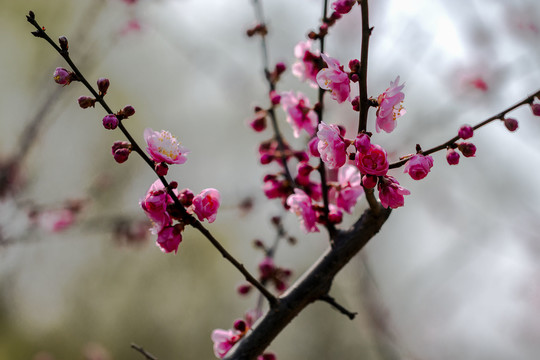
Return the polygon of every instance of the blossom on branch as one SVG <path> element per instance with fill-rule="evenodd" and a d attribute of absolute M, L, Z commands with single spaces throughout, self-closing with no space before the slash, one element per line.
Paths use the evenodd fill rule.
<path fill-rule="evenodd" d="M 316 225 L 317 216 L 315 211 L 313 208 L 311 199 L 304 191 L 299 189 L 294 189 L 295 193 L 287 197 L 286 204 L 290 207 L 290 211 L 294 213 L 300 217 L 300 221 L 302 228 L 306 233 L 313 232 L 320 232 Z"/>
<path fill-rule="evenodd" d="M 314 134 L 318 123 L 318 115 L 311 109 L 309 99 L 302 93 L 298 92 L 296 97 L 292 91 L 291 91 L 281 93 L 281 104 L 287 115 L 286 121 L 292 126 L 294 137 L 299 138 L 301 130 L 305 130 L 310 136 Z"/>
<path fill-rule="evenodd" d="M 382 176 L 386 174 L 389 168 L 389 164 L 386 151 L 380 146 L 375 144 L 370 144 L 369 148 L 365 153 L 358 151 L 355 158 L 355 162 L 361 173 L 364 174 L 379 176 Z"/>
<path fill-rule="evenodd" d="M 355 166 L 347 164 L 339 169 L 338 174 L 338 181 L 339 189 L 337 192 L 336 201 L 336 205 L 348 213 L 351 213 L 352 209 L 356 204 L 359 198 L 364 192 L 361 182 L 361 175 L 359 171 Z"/>
<path fill-rule="evenodd" d="M 338 60 L 330 57 L 323 53 L 321 56 L 328 66 L 319 71 L 316 78 L 319 85 L 323 89 L 331 91 L 331 97 L 339 103 L 341 103 L 348 99 L 350 94 L 350 82 L 349 75 L 343 69 Z"/>
<path fill-rule="evenodd" d="M 407 189 L 403 188 L 395 178 L 391 176 L 383 176 L 378 183 L 379 197 L 381 204 L 384 208 L 389 208 L 395 209 L 404 205 L 404 195 L 408 195 L 411 193 Z"/>
<path fill-rule="evenodd" d="M 210 224 L 216 219 L 218 209 L 220 205 L 220 195 L 219 191 L 213 188 L 204 189 L 204 190 L 193 198 L 192 203 L 194 213 L 195 213 L 200 221 L 207 219 Z"/>
<path fill-rule="evenodd" d="M 401 91 L 405 84 L 399 85 L 400 78 L 398 75 L 394 82 L 390 82 L 390 87 L 386 89 L 384 93 L 380 95 L 377 100 L 379 106 L 376 113 L 377 117 L 376 122 L 376 131 L 380 132 L 381 129 L 388 133 L 392 132 L 396 126 L 396 119 L 404 115 L 406 112 L 402 105 L 404 99 L 404 95 Z"/>
<path fill-rule="evenodd" d="M 160 163 L 160 162 L 164 162 L 168 164 L 182 164 L 187 161 L 186 154 L 190 152 L 189 150 L 182 146 L 177 140 L 169 131 L 163 130 L 159 132 L 155 131 L 148 127 L 144 132 L 144 138 L 147 144 L 147 148 L 146 149 L 151 156 L 153 161 Z"/>
<path fill-rule="evenodd" d="M 344 15 L 342 14 L 346 14 L 351 11 L 352 8 L 356 2 L 356 0 L 336 0 L 332 5 L 332 9 L 338 13 Z"/>
<path fill-rule="evenodd" d="M 317 148 L 323 162 L 327 165 L 329 169 L 337 169 L 344 165 L 347 159 L 347 155 L 346 151 L 347 145 L 340 133 L 340 130 L 338 126 L 333 124 L 329 125 L 322 121 L 318 126 L 317 138 L 319 139 Z"/>
<path fill-rule="evenodd" d="M 236 320 L 234 324 L 233 329 L 226 330 L 222 329 L 216 329 L 212 332 L 211 337 L 214 344 L 213 347 L 215 356 L 220 359 L 224 358 L 231 348 L 246 334 L 249 329 L 249 325 L 243 320 Z"/>
<path fill-rule="evenodd" d="M 313 40 L 308 40 L 307 41 L 298 43 L 294 49 L 294 54 L 298 61 L 292 65 L 292 73 L 302 81 L 307 81 L 312 88 L 318 88 L 317 81 L 317 74 L 320 70 L 322 61 L 320 59 L 320 53 L 317 51 L 312 51 Z"/>
<path fill-rule="evenodd" d="M 430 170 L 433 165 L 433 159 L 430 155 L 425 156 L 421 154 L 416 154 L 409 159 L 406 164 L 404 169 L 404 173 L 409 173 L 412 179 L 416 180 L 420 180 L 426 177 Z"/>
<path fill-rule="evenodd" d="M 174 251 L 176 255 L 178 247 L 182 240 L 182 235 L 181 233 L 183 229 L 183 225 L 179 224 L 174 225 L 176 226 L 168 226 L 164 228 L 158 233 L 158 237 L 156 243 L 164 253 L 169 253 Z"/>
<path fill-rule="evenodd" d="M 147 192 L 144 199 L 140 201 L 141 207 L 153 224 L 151 231 L 153 234 L 157 234 L 162 231 L 166 227 L 171 225 L 171 218 L 167 211 L 167 205 L 173 202 L 172 198 L 167 193 L 161 181 L 158 178 L 151 186 Z"/>

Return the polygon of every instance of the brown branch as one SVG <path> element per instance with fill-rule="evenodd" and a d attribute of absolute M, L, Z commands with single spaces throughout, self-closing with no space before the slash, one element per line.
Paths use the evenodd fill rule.
<path fill-rule="evenodd" d="M 240 272 L 244 275 L 245 279 L 262 293 L 272 306 L 276 303 L 276 298 L 254 277 L 249 273 L 241 263 L 236 260 L 202 224 L 190 214 L 186 210 L 177 197 L 165 177 L 158 174 L 154 166 L 154 162 L 149 158 L 124 126 L 120 119 L 118 127 L 130 142 L 134 151 L 149 165 L 161 182 L 171 197 L 176 207 L 181 214 L 183 219 L 186 223 L 191 225 L 201 232 L 222 255 L 226 259 Z M 45 28 L 40 26 L 35 19 L 35 15 L 31 10 L 27 16 L 27 21 L 33 25 L 36 29 L 32 34 L 37 37 L 45 39 L 66 61 L 76 75 L 77 80 L 82 82 L 85 86 L 93 95 L 109 115 L 114 113 L 103 97 L 96 92 L 70 58 L 69 53 L 67 49 L 63 50 L 51 39 L 45 31 Z"/>
<path fill-rule="evenodd" d="M 278 334 L 308 305 L 326 295 L 330 290 L 333 280 L 338 273 L 368 242 L 380 229 L 391 213 L 390 209 L 381 208 L 379 214 L 375 214 L 371 209 L 367 209 L 359 220 L 348 231 L 341 231 L 336 235 L 334 246 L 329 248 L 305 274 L 281 297 L 277 306 L 271 309 L 256 323 L 254 327 L 224 359 L 231 360 L 253 360 L 264 351 Z"/>
<path fill-rule="evenodd" d="M 362 24 L 362 31 L 361 52 L 360 63 L 359 86 L 359 106 L 360 104 L 358 132 L 366 131 L 367 125 L 368 111 L 371 105 L 371 104 L 368 98 L 367 85 L 367 73 L 368 57 L 369 41 L 372 30 L 369 26 L 369 19 L 368 0 L 361 0 L 360 4 L 361 8 Z"/>

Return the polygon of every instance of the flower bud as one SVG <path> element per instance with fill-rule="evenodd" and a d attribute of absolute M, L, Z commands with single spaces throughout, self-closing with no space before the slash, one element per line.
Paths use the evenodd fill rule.
<path fill-rule="evenodd" d="M 158 176 L 166 176 L 168 172 L 168 165 L 164 162 L 160 162 L 162 163 L 156 163 L 154 168 Z"/>
<path fill-rule="evenodd" d="M 266 129 L 267 124 L 266 123 L 266 111 L 262 110 L 255 114 L 255 118 L 252 119 L 249 124 L 252 129 L 257 132 L 260 132 Z"/>
<path fill-rule="evenodd" d="M 360 103 L 359 96 L 356 96 L 351 102 L 352 107 L 354 111 L 360 111 Z"/>
<path fill-rule="evenodd" d="M 100 95 L 104 95 L 106 94 L 109 87 L 110 83 L 109 79 L 105 78 L 100 78 L 97 80 L 97 84 Z"/>
<path fill-rule="evenodd" d="M 536 116 L 540 116 L 540 104 L 538 103 L 534 104 L 531 104 L 531 109 L 534 115 Z"/>
<path fill-rule="evenodd" d="M 184 207 L 188 207 L 192 205 L 193 200 L 194 196 L 193 192 L 191 190 L 186 188 L 186 189 L 181 190 L 178 194 L 178 198 L 180 202 Z"/>
<path fill-rule="evenodd" d="M 63 51 L 67 51 L 68 49 L 68 41 L 66 37 L 65 36 L 61 36 L 60 38 L 59 36 L 59 41 L 60 47 Z"/>
<path fill-rule="evenodd" d="M 280 104 L 281 99 L 281 95 L 280 95 L 275 91 L 271 91 L 269 95 L 270 95 L 271 104 L 276 105 Z"/>
<path fill-rule="evenodd" d="M 95 105 L 96 99 L 90 97 L 84 96 L 82 96 L 78 98 L 78 103 L 81 108 L 85 109 L 89 107 L 94 107 Z"/>
<path fill-rule="evenodd" d="M 114 160 L 119 163 L 124 163 L 128 158 L 131 151 L 130 149 L 124 148 L 120 148 L 113 153 Z"/>
<path fill-rule="evenodd" d="M 271 163 L 275 158 L 273 155 L 266 153 L 264 155 L 263 153 L 260 159 L 261 164 L 264 165 Z"/>
<path fill-rule="evenodd" d="M 66 69 L 65 68 L 57 67 L 54 72 L 53 75 L 54 81 L 58 84 L 66 86 L 67 85 L 73 80 L 73 76 L 71 72 L 70 72 Z"/>
<path fill-rule="evenodd" d="M 507 129 L 512 132 L 516 130 L 518 127 L 518 122 L 516 119 L 510 118 L 505 118 L 504 121 L 504 123 Z"/>
<path fill-rule="evenodd" d="M 365 133 L 361 133 L 359 134 L 358 134 L 354 142 L 354 145 L 359 152 L 363 153 L 367 153 L 367 152 L 370 148 L 371 144 L 370 140 L 370 136 Z"/>
<path fill-rule="evenodd" d="M 349 61 L 349 67 L 351 71 L 351 72 L 355 73 L 359 71 L 360 67 L 360 61 L 358 59 L 354 59 Z"/>
<path fill-rule="evenodd" d="M 233 328 L 241 332 L 245 332 L 247 330 L 247 326 L 244 320 L 236 320 L 234 323 Z"/>
<path fill-rule="evenodd" d="M 365 188 L 367 189 L 371 189 L 375 187 L 377 185 L 378 177 L 373 175 L 363 175 L 362 179 L 362 183 Z"/>
<path fill-rule="evenodd" d="M 461 127 L 458 132 L 458 136 L 463 139 L 467 139 L 472 137 L 473 135 L 473 129 L 472 127 L 468 125 L 465 125 Z"/>
<path fill-rule="evenodd" d="M 281 75 L 282 73 L 286 71 L 286 65 L 282 62 L 278 62 L 275 67 L 275 71 L 277 75 Z"/>
<path fill-rule="evenodd" d="M 243 284 L 237 287 L 237 292 L 241 295 L 247 295 L 250 291 L 252 289 L 251 285 L 247 284 Z"/>
<path fill-rule="evenodd" d="M 135 109 L 130 105 L 126 105 L 121 111 L 121 114 L 125 117 L 123 118 L 127 118 L 135 114 Z"/>
<path fill-rule="evenodd" d="M 460 143 L 458 146 L 458 148 L 462 153 L 465 157 L 474 157 L 476 152 L 476 146 L 474 145 L 475 144 L 463 142 L 465 143 Z"/>
<path fill-rule="evenodd" d="M 107 114 L 103 119 L 103 126 L 107 129 L 112 130 L 116 128 L 117 127 L 119 122 L 117 118 L 114 114 Z"/>
<path fill-rule="evenodd" d="M 456 165 L 459 163 L 460 155 L 453 149 L 449 148 L 447 151 L 446 158 L 449 165 Z"/>

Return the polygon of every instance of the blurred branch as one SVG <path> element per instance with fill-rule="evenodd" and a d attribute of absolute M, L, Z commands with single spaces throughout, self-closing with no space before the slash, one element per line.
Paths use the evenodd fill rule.
<path fill-rule="evenodd" d="M 146 351 L 141 347 L 134 343 L 133 343 L 129 346 L 135 350 L 140 353 L 148 360 L 157 360 L 159 359 Z"/>
<path fill-rule="evenodd" d="M 272 308 L 256 323 L 252 329 L 225 358 L 229 360 L 248 360 L 255 359 L 292 320 L 298 314 L 311 303 L 318 300 L 328 294 L 334 278 L 339 272 L 368 242 L 372 237 L 376 235 L 391 213 L 391 209 L 382 209 L 377 215 L 372 209 L 367 209 L 358 221 L 348 231 L 339 231 L 335 238 L 334 246 L 329 248 L 302 277 L 298 279 L 280 299 L 276 307 Z"/>

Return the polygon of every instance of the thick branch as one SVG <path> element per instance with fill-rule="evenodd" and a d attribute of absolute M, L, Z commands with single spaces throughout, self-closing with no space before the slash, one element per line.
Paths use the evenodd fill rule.
<path fill-rule="evenodd" d="M 380 229 L 390 214 L 391 210 L 381 208 L 378 215 L 370 209 L 366 210 L 362 216 L 351 229 L 339 232 L 335 238 L 334 246 L 328 249 L 319 259 L 279 300 L 278 304 L 264 315 L 251 331 L 237 346 L 225 359 L 232 360 L 249 360 L 254 359 L 264 351 L 274 339 L 290 322 L 298 314 L 309 304 L 328 294 L 333 280 L 337 274 L 368 242 Z"/>

